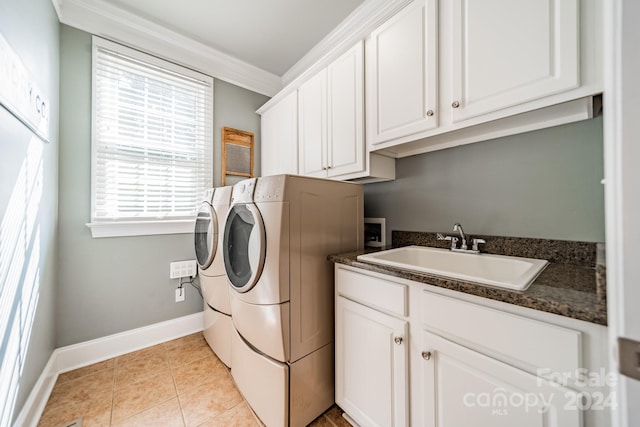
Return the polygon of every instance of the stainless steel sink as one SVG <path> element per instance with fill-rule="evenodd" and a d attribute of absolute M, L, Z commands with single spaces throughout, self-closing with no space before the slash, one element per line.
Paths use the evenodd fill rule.
<path fill-rule="evenodd" d="M 445 249 L 417 246 L 409 246 L 358 256 L 357 260 L 411 271 L 427 273 L 458 279 L 491 286 L 521 291 L 527 289 L 548 264 L 547 260 L 488 254 L 471 254 L 455 252 Z"/>

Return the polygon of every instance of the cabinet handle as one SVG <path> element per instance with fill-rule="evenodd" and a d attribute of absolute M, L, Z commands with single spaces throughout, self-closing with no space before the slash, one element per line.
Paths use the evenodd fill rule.
<path fill-rule="evenodd" d="M 426 116 L 429 117 L 430 117 L 434 115 L 434 111 L 432 110 L 427 110 L 426 112 Z"/>
<path fill-rule="evenodd" d="M 460 105 L 459 101 L 455 101 L 451 104 L 453 108 L 458 108 Z"/>
<path fill-rule="evenodd" d="M 403 340 L 403 338 L 401 337 L 395 337 L 394 340 L 395 344 L 400 345 L 402 344 Z"/>
<path fill-rule="evenodd" d="M 431 352 L 423 351 L 421 354 L 422 358 L 426 360 L 430 360 L 432 356 L 432 354 Z"/>

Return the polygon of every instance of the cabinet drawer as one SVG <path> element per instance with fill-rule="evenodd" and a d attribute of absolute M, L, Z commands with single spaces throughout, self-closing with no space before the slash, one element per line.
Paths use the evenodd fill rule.
<path fill-rule="evenodd" d="M 423 291 L 421 308 L 423 325 L 428 330 L 440 333 L 470 347 L 474 348 L 543 376 L 558 373 L 574 374 L 581 365 L 581 332 L 507 313 L 479 305 Z"/>
<path fill-rule="evenodd" d="M 366 274 L 361 274 L 338 267 L 336 269 L 336 289 L 338 294 L 347 298 L 377 309 L 404 317 L 408 315 L 408 289 L 407 285 L 402 284 L 387 280 L 380 279 Z"/>

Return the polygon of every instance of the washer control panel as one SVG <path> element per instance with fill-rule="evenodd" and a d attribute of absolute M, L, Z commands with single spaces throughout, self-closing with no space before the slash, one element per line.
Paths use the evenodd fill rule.
<path fill-rule="evenodd" d="M 216 188 L 215 193 L 213 199 L 213 204 L 218 205 L 227 205 L 230 203 L 233 186 L 226 186 L 224 187 L 220 187 Z"/>

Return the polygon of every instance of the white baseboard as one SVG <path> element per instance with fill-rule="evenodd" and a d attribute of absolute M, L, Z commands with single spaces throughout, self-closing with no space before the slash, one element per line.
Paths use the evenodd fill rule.
<path fill-rule="evenodd" d="M 58 373 L 56 370 L 56 351 L 54 350 L 32 390 L 22 409 L 18 415 L 13 425 L 15 427 L 36 427 L 57 379 Z"/>
<path fill-rule="evenodd" d="M 194 333 L 202 331 L 204 323 L 203 311 L 194 314 L 100 338 L 56 349 L 53 353 L 25 403 L 15 422 L 13 427 L 35 427 L 41 416 L 47 401 L 59 374 L 83 367 L 144 348 Z"/>
<path fill-rule="evenodd" d="M 62 373 L 141 349 L 203 330 L 204 321 L 203 312 L 190 315 L 104 337 L 56 349 L 57 356 L 56 363 L 57 372 Z"/>

